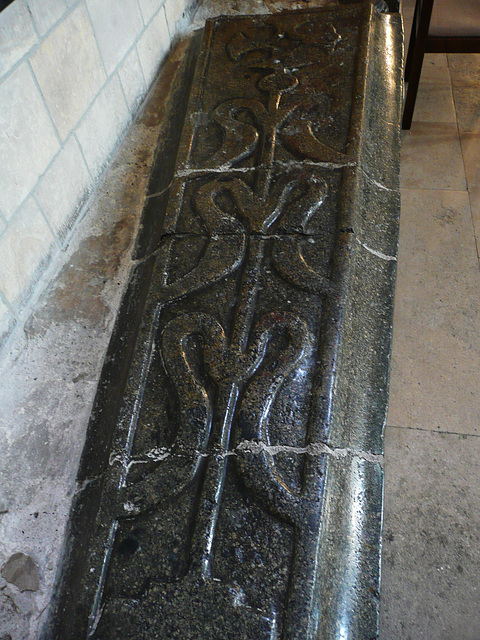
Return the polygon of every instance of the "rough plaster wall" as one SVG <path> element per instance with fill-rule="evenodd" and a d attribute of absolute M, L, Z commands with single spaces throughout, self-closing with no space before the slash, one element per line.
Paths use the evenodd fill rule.
<path fill-rule="evenodd" d="M 132 120 L 176 34 L 187 25 L 198 0 L 30 0 L 16 0 L 0 13 L 0 165 L 2 169 L 0 180 L 0 350 L 16 325 L 24 322 L 41 287 L 39 281 L 53 258 L 66 248 L 85 205 L 108 161 Z"/>

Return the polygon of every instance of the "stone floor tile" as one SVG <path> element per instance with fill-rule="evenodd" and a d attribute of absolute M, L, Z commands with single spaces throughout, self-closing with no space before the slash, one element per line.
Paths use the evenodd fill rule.
<path fill-rule="evenodd" d="M 458 127 L 460 132 L 480 132 L 480 94 L 477 85 L 457 84 L 453 86 L 453 93 Z"/>
<path fill-rule="evenodd" d="M 427 122 L 456 123 L 456 116 L 451 85 L 443 82 L 424 81 L 422 77 L 418 90 L 413 117 L 414 122 Z"/>
<path fill-rule="evenodd" d="M 411 130 L 402 132 L 402 147 L 400 180 L 402 188 L 411 188 L 465 190 L 466 186 L 464 167 L 457 128 L 456 124 L 442 123 L 417 123 L 413 122 Z"/>
<path fill-rule="evenodd" d="M 473 235 L 468 195 L 464 192 L 417 190 L 403 190 L 402 197 L 400 244 L 395 303 L 394 330 L 388 424 L 473 434 L 480 434 L 480 405 L 478 401 L 478 380 L 480 376 L 480 277 Z"/>
<path fill-rule="evenodd" d="M 404 13 L 409 12 L 412 16 L 414 11 L 415 5 L 415 0 L 403 0 L 402 5 L 402 13 Z"/>
<path fill-rule="evenodd" d="M 460 135 L 461 145 L 464 163 L 467 182 L 469 189 L 476 186 L 480 186 L 480 132 L 478 133 L 463 133 Z"/>
<path fill-rule="evenodd" d="M 473 84 L 480 84 L 480 54 L 448 54 L 448 61 L 452 83 L 455 85 L 464 83 Z"/>
<path fill-rule="evenodd" d="M 404 64 L 405 62 L 406 54 L 411 31 L 412 23 L 412 18 L 406 15 L 403 19 L 404 31 L 405 53 Z"/>
<path fill-rule="evenodd" d="M 403 1 L 401 5 L 401 11 L 403 23 L 404 30 L 405 46 L 405 52 L 408 45 L 409 40 L 409 36 L 413 19 L 414 11 L 414 3 L 408 2 Z"/>
<path fill-rule="evenodd" d="M 421 74 L 421 82 L 435 82 L 436 84 L 449 85 L 451 84 L 450 74 L 448 65 L 447 56 L 446 54 L 425 54 Z"/>
<path fill-rule="evenodd" d="M 477 249 L 477 257 L 479 257 L 479 263 L 480 261 L 480 186 L 476 186 L 469 189 L 469 194 L 471 211 L 472 215 L 472 221 L 474 229 L 475 238 Z"/>
<path fill-rule="evenodd" d="M 477 640 L 480 636 L 480 513 L 480 438 L 454 434 L 444 434 L 388 427 L 386 431 L 386 457 L 385 466 L 386 498 L 384 524 L 380 640 Z"/>

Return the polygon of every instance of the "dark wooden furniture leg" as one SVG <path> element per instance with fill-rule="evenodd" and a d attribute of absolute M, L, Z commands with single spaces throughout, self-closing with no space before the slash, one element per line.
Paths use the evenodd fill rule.
<path fill-rule="evenodd" d="M 433 5 L 433 0 L 417 0 L 411 34 L 405 70 L 405 79 L 408 84 L 407 89 L 402 124 L 402 129 L 410 129 L 413 115 L 423 61 L 424 56 L 426 49 L 428 33 Z"/>
<path fill-rule="evenodd" d="M 457 35 L 436 33 L 429 35 L 430 25 L 434 0 L 417 0 L 415 9 L 411 35 L 405 67 L 405 80 L 407 87 L 402 124 L 402 129 L 410 129 L 414 110 L 417 92 L 425 53 L 480 53 L 480 37 L 475 30 L 480 28 L 476 23 L 479 21 L 472 21 L 472 33 L 468 35 Z M 459 11 L 462 11 L 461 3 L 459 3 Z M 445 20 L 448 24 L 448 16 Z"/>

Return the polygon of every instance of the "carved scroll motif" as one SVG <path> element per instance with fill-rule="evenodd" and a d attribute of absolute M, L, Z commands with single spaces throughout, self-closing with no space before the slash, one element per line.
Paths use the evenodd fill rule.
<path fill-rule="evenodd" d="M 167 117 L 150 176 L 135 262 L 103 368 L 80 467 L 58 592 L 44 640 L 315 640 L 377 637 L 382 481 L 381 459 L 395 262 L 377 258 L 395 245 L 397 200 L 396 121 L 400 113 L 401 19 L 393 14 L 381 14 L 372 3 L 330 2 L 319 8 L 231 18 L 221 17 L 207 23 L 196 68 L 201 33 L 193 36 L 185 56 L 173 60 L 172 101 L 162 111 Z M 366 252 L 354 239 L 367 236 L 378 251 Z M 380 139 L 386 160 L 381 167 L 374 156 Z"/>
<path fill-rule="evenodd" d="M 190 196 L 191 207 L 203 223 L 209 236 L 206 247 L 195 267 L 171 283 L 166 268 L 161 290 L 156 293 L 160 305 L 169 304 L 237 273 L 237 300 L 229 327 L 208 312 L 186 309 L 163 324 L 153 344 L 176 396 L 177 429 L 169 446 L 140 481 L 131 482 L 127 473 L 119 493 L 114 517 L 120 524 L 158 512 L 189 491 L 197 492 L 191 506 L 194 524 L 188 543 L 188 569 L 183 577 L 184 595 L 179 595 L 177 586 L 152 587 L 142 600 L 133 602 L 119 596 L 106 600 L 104 625 L 127 614 L 139 616 L 158 616 L 157 624 L 164 624 L 154 606 L 164 598 L 182 599 L 194 584 L 209 592 L 221 589 L 211 565 L 230 460 L 251 498 L 294 531 L 293 557 L 287 591 L 286 616 L 280 623 L 274 613 L 254 612 L 231 599 L 239 584 L 224 585 L 226 602 L 245 610 L 252 619 L 267 620 L 265 638 L 277 638 L 276 625 L 281 623 L 285 640 L 293 637 L 293 629 L 309 626 L 316 588 L 315 562 L 323 478 L 323 457 L 308 455 L 302 465 L 300 489 L 291 486 L 271 451 L 272 434 L 278 426 L 272 423 L 272 410 L 289 378 L 311 357 L 316 338 L 301 314 L 282 310 L 257 315 L 267 258 L 286 283 L 323 297 L 333 290 L 329 279 L 308 265 L 299 244 L 327 197 L 327 182 L 295 165 L 275 174 L 277 138 L 298 157 L 325 162 L 344 162 L 346 156 L 320 143 L 305 117 L 304 105 L 293 105 L 284 99 L 300 85 L 292 63 L 305 35 L 300 29 L 293 39 L 276 32 L 272 42 L 255 41 L 240 32 L 226 46 L 229 57 L 243 69 L 252 66 L 262 71 L 257 96 L 236 98 L 220 102 L 210 116 L 222 132 L 222 144 L 197 170 L 204 171 L 204 178 Z M 254 163 L 247 176 L 233 170 L 252 157 Z M 162 247 L 167 266 L 174 237 Z M 197 340 L 195 355 L 187 348 L 190 340 Z M 153 567 L 148 580 L 158 585 Z M 276 343 L 274 361 L 266 357 Z M 257 56 L 267 50 L 267 60 Z"/>
<path fill-rule="evenodd" d="M 271 35 L 270 41 L 252 38 L 241 32 L 236 34 L 227 45 L 226 49 L 231 59 L 237 62 L 243 62 L 244 67 L 261 68 L 272 71 L 257 84 L 260 91 L 269 93 L 269 113 L 274 104 L 277 108 L 276 130 L 284 146 L 298 159 L 326 163 L 348 163 L 348 156 L 342 151 L 332 148 L 316 136 L 313 121 L 317 114 L 319 101 L 325 111 L 322 118 L 331 118 L 340 107 L 339 99 L 334 92 L 325 92 L 320 101 L 318 96 L 306 94 L 301 102 L 279 109 L 281 94 L 294 90 L 299 81 L 295 74 L 303 67 L 301 51 L 303 47 L 315 47 L 319 53 L 319 59 L 316 64 L 316 75 L 323 79 L 325 88 L 333 84 L 338 76 L 338 69 L 336 63 L 331 61 L 330 56 L 342 39 L 334 25 L 326 25 L 320 34 L 317 26 L 308 20 L 296 27 L 293 34 L 276 31 Z M 269 62 L 258 55 L 266 51 L 269 55 Z"/>

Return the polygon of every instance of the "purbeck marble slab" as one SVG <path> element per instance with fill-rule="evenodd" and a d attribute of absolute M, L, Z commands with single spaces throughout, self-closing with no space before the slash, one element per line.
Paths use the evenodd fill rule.
<path fill-rule="evenodd" d="M 387 393 L 399 205 L 398 191 L 402 45 L 400 16 L 364 2 L 275 15 L 217 19 L 206 24 L 197 60 L 198 36 L 194 37 L 176 86 L 171 132 L 159 145 L 136 249 L 137 260 L 109 348 L 87 437 L 56 596 L 44 638 L 239 640 L 366 639 L 377 638 L 383 478 L 382 459 Z"/>

